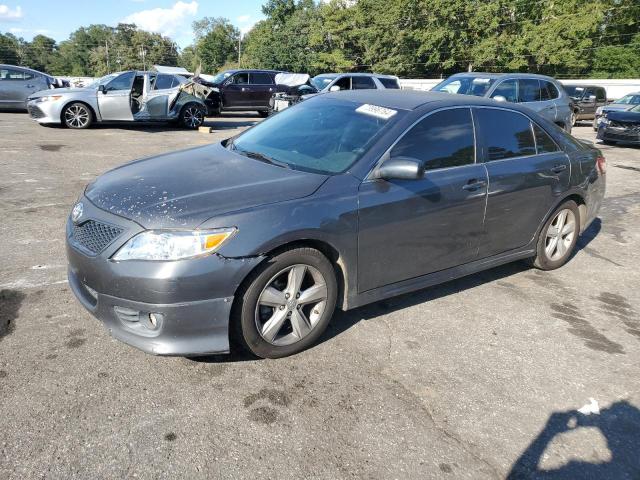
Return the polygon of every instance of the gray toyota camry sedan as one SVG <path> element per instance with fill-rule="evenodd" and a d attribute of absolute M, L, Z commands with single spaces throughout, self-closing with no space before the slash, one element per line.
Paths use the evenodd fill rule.
<path fill-rule="evenodd" d="M 233 341 L 259 357 L 277 358 L 298 352 L 317 342 L 337 308 L 349 309 L 513 261 L 526 260 L 543 271 L 558 268 L 570 259 L 578 237 L 596 217 L 604 196 L 606 163 L 598 149 L 578 141 L 544 118 L 521 106 L 480 98 L 425 92 L 358 90 L 320 95 L 279 113 L 236 137 L 223 142 L 135 161 L 106 173 L 87 186 L 70 213 L 66 229 L 70 284 L 79 301 L 118 339 L 152 354 L 187 356 L 228 352 Z"/>

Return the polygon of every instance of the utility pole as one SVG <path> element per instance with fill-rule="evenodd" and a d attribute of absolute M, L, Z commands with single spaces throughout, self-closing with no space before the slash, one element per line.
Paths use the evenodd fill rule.
<path fill-rule="evenodd" d="M 143 45 L 140 48 L 140 56 L 142 57 L 143 65 L 143 71 L 146 71 L 146 51 Z"/>
<path fill-rule="evenodd" d="M 241 67 L 241 47 L 242 33 L 240 32 L 238 39 L 238 67 Z"/>

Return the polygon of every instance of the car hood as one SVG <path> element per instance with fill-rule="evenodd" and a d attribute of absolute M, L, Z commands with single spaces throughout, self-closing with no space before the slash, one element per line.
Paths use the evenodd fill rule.
<path fill-rule="evenodd" d="M 255 160 L 228 150 L 219 143 L 213 145 L 175 152 L 139 160 L 122 166 L 103 174 L 87 187 L 85 195 L 93 204 L 104 210 L 133 220 L 148 229 L 172 228 L 195 228 L 207 219 L 227 213 L 267 204 L 291 200 L 307 196 L 315 192 L 328 177 L 323 175 L 292 170 Z"/>
<path fill-rule="evenodd" d="M 95 92 L 95 89 L 89 88 L 57 88 L 55 89 L 50 89 L 39 91 L 29 95 L 29 99 L 33 99 L 45 96 L 67 94 L 74 94 L 90 92 Z"/>
<path fill-rule="evenodd" d="M 607 113 L 607 118 L 610 120 L 625 122 L 630 123 L 636 123 L 640 124 L 640 112 L 616 111 Z"/>
<path fill-rule="evenodd" d="M 604 112 L 611 111 L 624 111 L 634 107 L 636 105 L 628 104 L 617 104 L 613 103 L 603 106 L 602 108 Z"/>

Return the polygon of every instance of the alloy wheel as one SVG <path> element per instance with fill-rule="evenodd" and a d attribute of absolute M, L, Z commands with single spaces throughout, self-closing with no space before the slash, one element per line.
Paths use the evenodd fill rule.
<path fill-rule="evenodd" d="M 301 264 L 296 264 L 282 270 L 270 279 L 258 298 L 255 313 L 255 321 L 258 332 L 264 340 L 273 345 L 280 346 L 290 345 L 299 341 L 309 335 L 318 323 L 324 313 L 328 296 L 327 284 L 323 276 L 318 269 L 309 265 Z"/>
<path fill-rule="evenodd" d="M 547 229 L 545 243 L 545 254 L 550 261 L 557 261 L 563 258 L 567 253 L 572 244 L 576 231 L 576 217 L 573 211 L 569 209 L 562 209 L 556 215 Z"/>
<path fill-rule="evenodd" d="M 190 128 L 196 128 L 203 124 L 204 119 L 204 115 L 201 109 L 197 107 L 192 106 L 187 108 L 184 112 L 183 117 L 185 125 Z"/>
<path fill-rule="evenodd" d="M 89 111 L 85 106 L 78 104 L 74 104 L 67 108 L 64 114 L 65 121 L 66 125 L 72 128 L 83 128 L 87 126 L 90 121 L 91 115 Z"/>

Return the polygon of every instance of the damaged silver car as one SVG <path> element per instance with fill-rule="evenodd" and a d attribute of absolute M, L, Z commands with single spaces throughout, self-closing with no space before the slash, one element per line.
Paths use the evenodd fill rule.
<path fill-rule="evenodd" d="M 212 91 L 208 87 L 195 83 L 177 75 L 132 70 L 110 74 L 103 77 L 83 88 L 69 88 L 41 91 L 28 97 L 27 108 L 32 119 L 42 124 L 60 124 L 73 129 L 84 129 L 97 122 L 151 122 L 156 121 L 175 122 L 186 128 L 195 129 L 202 125 L 207 111 L 203 100 Z"/>

